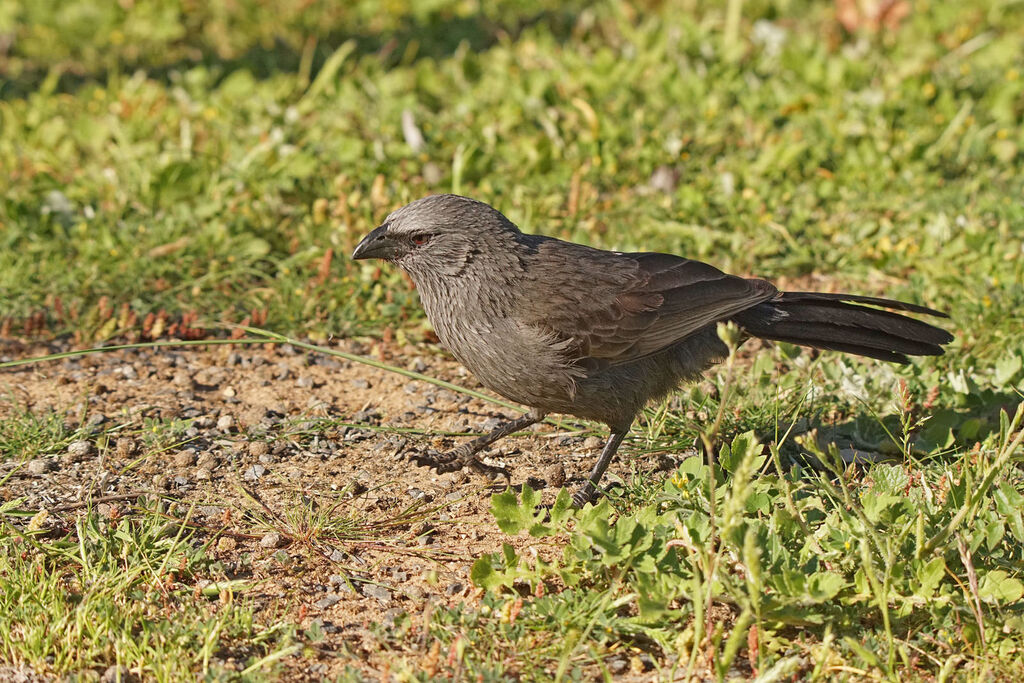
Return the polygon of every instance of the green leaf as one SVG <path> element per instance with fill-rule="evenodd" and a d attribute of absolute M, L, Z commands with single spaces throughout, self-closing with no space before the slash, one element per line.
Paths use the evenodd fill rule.
<path fill-rule="evenodd" d="M 872 491 L 867 491 L 860 495 L 865 514 L 870 521 L 877 524 L 882 522 L 891 524 L 897 521 L 901 516 L 909 511 L 909 504 L 906 498 L 897 495 L 876 493 Z"/>
<path fill-rule="evenodd" d="M 808 598 L 815 602 L 824 602 L 830 600 L 836 596 L 847 584 L 845 580 L 840 574 L 832 572 L 819 572 L 812 575 L 807 582 L 807 589 L 806 594 Z"/>
<path fill-rule="evenodd" d="M 978 594 L 981 599 L 994 604 L 1005 606 L 1019 601 L 1024 595 L 1024 584 L 1019 579 L 1010 577 L 1005 570 L 994 570 L 985 574 L 979 583 Z"/>
<path fill-rule="evenodd" d="M 1006 354 L 995 362 L 993 380 L 996 386 L 1000 387 L 1012 385 L 1017 375 L 1021 370 L 1024 362 L 1020 356 L 1016 355 Z"/>
<path fill-rule="evenodd" d="M 937 557 L 918 567 L 916 574 L 919 584 L 918 588 L 913 593 L 921 598 L 930 598 L 934 593 L 941 581 L 945 573 L 945 563 L 943 557 Z"/>

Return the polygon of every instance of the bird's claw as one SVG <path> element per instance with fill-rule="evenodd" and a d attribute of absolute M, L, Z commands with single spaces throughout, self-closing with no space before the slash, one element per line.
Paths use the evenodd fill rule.
<path fill-rule="evenodd" d="M 589 481 L 572 494 L 572 507 L 575 509 L 582 509 L 586 504 L 594 501 L 597 496 L 597 490 L 592 483 Z"/>
<path fill-rule="evenodd" d="M 458 471 L 467 467 L 492 479 L 510 478 L 510 473 L 506 468 L 490 465 L 483 462 L 471 451 L 459 448 L 444 453 L 440 453 L 435 451 L 426 453 L 414 453 L 409 456 L 417 465 L 431 467 L 439 474 L 443 474 Z"/>

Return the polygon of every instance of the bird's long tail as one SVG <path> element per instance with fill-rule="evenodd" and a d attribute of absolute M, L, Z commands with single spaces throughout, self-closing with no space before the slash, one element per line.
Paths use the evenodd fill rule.
<path fill-rule="evenodd" d="M 759 338 L 845 352 L 898 363 L 909 363 L 908 356 L 939 355 L 943 353 L 942 345 L 952 341 L 952 335 L 943 329 L 892 311 L 901 311 L 947 317 L 944 313 L 925 307 L 893 300 L 853 295 L 797 292 L 784 292 L 774 299 L 751 308 L 735 317 L 736 322 L 750 334 Z"/>

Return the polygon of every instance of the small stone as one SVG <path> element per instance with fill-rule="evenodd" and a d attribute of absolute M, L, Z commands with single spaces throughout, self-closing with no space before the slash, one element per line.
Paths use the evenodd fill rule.
<path fill-rule="evenodd" d="M 131 365 L 126 364 L 116 369 L 115 372 L 119 373 L 126 379 L 136 379 L 138 376 L 136 369 Z"/>
<path fill-rule="evenodd" d="M 222 415 L 217 421 L 216 425 L 218 430 L 225 432 L 231 431 L 235 425 L 235 421 L 233 415 L 227 414 L 229 415 Z"/>
<path fill-rule="evenodd" d="M 215 454 L 211 452 L 204 452 L 199 456 L 197 464 L 199 467 L 211 470 L 216 468 L 220 463 L 220 458 Z"/>
<path fill-rule="evenodd" d="M 297 378 L 295 383 L 297 387 L 305 389 L 309 389 L 314 387 L 314 382 L 312 378 L 307 376 L 301 376 Z"/>
<path fill-rule="evenodd" d="M 369 423 L 374 424 L 378 422 L 380 418 L 380 413 L 374 409 L 367 409 L 356 412 L 352 417 L 352 421 L 356 423 Z"/>
<path fill-rule="evenodd" d="M 561 488 L 566 483 L 566 472 L 564 466 L 560 462 L 545 469 L 544 473 L 544 477 L 548 485 L 554 488 Z"/>
<path fill-rule="evenodd" d="M 268 443 L 263 441 L 253 441 L 248 443 L 248 451 L 249 455 L 257 458 L 270 452 L 270 447 Z"/>
<path fill-rule="evenodd" d="M 381 622 L 386 628 L 394 628 L 396 619 L 404 614 L 404 610 L 400 608 L 392 608 L 387 610 L 382 617 Z"/>
<path fill-rule="evenodd" d="M 79 440 L 70 443 L 67 449 L 67 458 L 72 462 L 82 460 L 90 454 L 92 449 L 92 443 L 86 440 Z"/>
<path fill-rule="evenodd" d="M 26 467 L 29 473 L 36 475 L 41 475 L 47 473 L 56 469 L 57 463 L 53 460 L 49 458 L 39 458 L 29 461 Z"/>
<path fill-rule="evenodd" d="M 208 481 L 212 479 L 212 474 L 210 470 L 203 467 L 201 467 L 196 469 L 193 476 L 198 481 Z"/>
<path fill-rule="evenodd" d="M 276 532 L 269 532 L 262 537 L 260 541 L 260 546 L 267 548 L 277 548 L 283 545 L 284 540 L 280 533 Z"/>
<path fill-rule="evenodd" d="M 243 478 L 252 482 L 258 481 L 267 472 L 266 468 L 259 464 L 254 464 L 243 472 Z"/>
<path fill-rule="evenodd" d="M 351 384 L 358 389 L 367 389 L 371 388 L 371 384 L 368 380 L 359 378 L 351 380 Z"/>
<path fill-rule="evenodd" d="M 174 455 L 172 462 L 176 467 L 183 468 L 191 467 L 196 461 L 196 453 L 191 450 L 183 450 Z"/>
<path fill-rule="evenodd" d="M 223 552 L 234 550 L 237 546 L 237 542 L 233 537 L 222 536 L 217 543 L 217 550 Z"/>
<path fill-rule="evenodd" d="M 94 430 L 107 421 L 107 417 L 103 414 L 99 413 L 94 413 L 86 420 L 85 427 L 90 430 Z"/>
<path fill-rule="evenodd" d="M 117 439 L 114 451 L 115 455 L 119 458 L 125 458 L 129 457 L 135 453 L 137 448 L 137 442 L 133 439 L 129 437 L 121 437 Z"/>
<path fill-rule="evenodd" d="M 342 600 L 341 596 L 337 594 L 329 594 L 314 603 L 317 608 L 326 609 L 336 604 Z"/>
<path fill-rule="evenodd" d="M 379 585 L 366 583 L 362 586 L 361 590 L 364 595 L 375 599 L 383 605 L 389 604 L 392 600 L 392 595 L 391 591 Z"/>
<path fill-rule="evenodd" d="M 110 665 L 104 672 L 100 679 L 100 683 L 124 683 L 136 680 L 126 667 L 120 667 L 116 665 Z"/>
<path fill-rule="evenodd" d="M 226 366 L 235 366 L 241 363 L 242 358 L 240 354 L 236 352 L 232 352 L 227 356 L 226 361 Z"/>
<path fill-rule="evenodd" d="M 447 586 L 446 591 L 446 595 L 453 596 L 463 592 L 464 588 L 463 584 L 459 582 L 454 582 Z"/>
<path fill-rule="evenodd" d="M 605 442 L 599 437 L 592 436 L 585 439 L 582 445 L 583 448 L 587 450 L 594 450 L 602 448 Z"/>
<path fill-rule="evenodd" d="M 214 426 L 216 423 L 212 416 L 206 415 L 198 417 L 193 421 L 193 426 L 199 429 L 208 429 Z"/>
<path fill-rule="evenodd" d="M 173 481 L 174 485 L 180 488 L 187 487 L 189 483 L 188 479 L 183 476 L 179 475 L 174 477 Z"/>

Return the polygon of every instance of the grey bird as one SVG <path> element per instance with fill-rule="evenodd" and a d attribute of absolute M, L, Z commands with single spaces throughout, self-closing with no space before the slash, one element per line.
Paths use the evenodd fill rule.
<path fill-rule="evenodd" d="M 412 277 L 427 316 L 442 344 L 486 387 L 512 401 L 531 407 L 529 412 L 445 454 L 420 461 L 446 473 L 467 466 L 485 469 L 475 454 L 501 438 L 542 420 L 548 413 L 565 413 L 604 423 L 611 429 L 609 438 L 586 483 L 572 497 L 578 508 L 594 498 L 601 478 L 638 413 L 649 401 L 662 397 L 725 358 L 729 350 L 717 333 L 717 322 L 732 321 L 749 337 L 840 351 L 898 363 L 909 363 L 908 356 L 940 355 L 952 336 L 941 328 L 880 308 L 945 317 L 941 312 L 911 303 L 856 295 L 779 291 L 769 281 L 732 276 L 704 263 L 669 254 L 612 252 L 521 231 L 489 204 L 451 194 L 427 196 L 394 211 L 356 246 L 352 259 L 379 258 L 396 264 Z"/>

